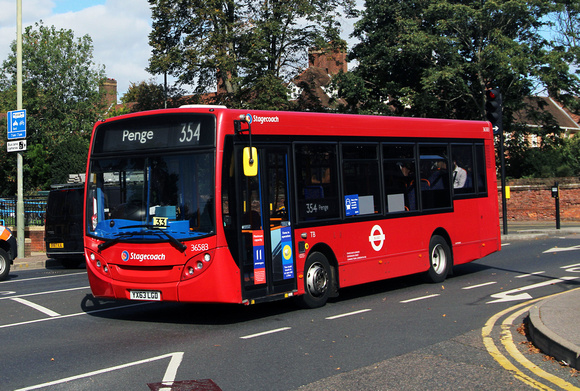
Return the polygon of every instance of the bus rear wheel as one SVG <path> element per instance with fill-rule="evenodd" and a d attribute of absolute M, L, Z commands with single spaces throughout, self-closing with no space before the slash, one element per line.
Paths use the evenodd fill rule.
<path fill-rule="evenodd" d="M 305 291 L 304 295 L 299 296 L 299 304 L 304 308 L 317 308 L 325 305 L 329 297 L 331 282 L 331 273 L 329 263 L 325 255 L 319 252 L 313 252 L 307 259 L 304 269 L 304 287 Z"/>
<path fill-rule="evenodd" d="M 429 257 L 430 265 L 426 275 L 427 280 L 434 283 L 439 283 L 444 281 L 447 276 L 452 265 L 452 255 L 451 250 L 446 240 L 442 237 L 438 235 L 434 235 L 430 240 L 429 253 Z"/>

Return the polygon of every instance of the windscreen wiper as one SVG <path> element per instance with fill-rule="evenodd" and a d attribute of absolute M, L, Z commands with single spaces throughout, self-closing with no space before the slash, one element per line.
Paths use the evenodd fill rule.
<path fill-rule="evenodd" d="M 187 246 L 169 234 L 160 227 L 149 224 L 144 224 L 140 225 L 136 225 L 121 227 L 118 229 L 141 228 L 146 228 L 151 230 L 155 230 L 161 233 L 166 236 L 169 240 L 180 252 L 184 252 L 187 248 Z M 145 232 L 141 232 L 138 234 L 142 234 Z M 116 237 L 117 241 L 120 239 Z M 114 240 L 116 239 L 111 239 Z"/>
<path fill-rule="evenodd" d="M 119 236 L 115 237 L 116 238 L 106 240 L 105 242 L 100 244 L 97 246 L 99 251 L 102 251 L 112 246 L 120 241 L 122 237 L 135 235 L 134 234 L 136 233 L 120 233 Z"/>

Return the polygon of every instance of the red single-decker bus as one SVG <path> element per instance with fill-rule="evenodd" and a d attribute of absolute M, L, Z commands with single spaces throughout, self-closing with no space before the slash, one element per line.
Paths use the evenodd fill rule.
<path fill-rule="evenodd" d="M 219 106 L 185 106 L 181 108 L 134 113 L 101 121 L 94 126 L 86 174 L 84 244 L 90 286 L 95 297 L 137 300 L 250 304 L 296 296 L 304 306 L 312 308 L 324 305 L 340 288 L 422 272 L 429 281 L 442 282 L 453 267 L 485 256 L 500 249 L 500 238 L 493 133 L 489 122 L 315 113 L 234 110 Z"/>

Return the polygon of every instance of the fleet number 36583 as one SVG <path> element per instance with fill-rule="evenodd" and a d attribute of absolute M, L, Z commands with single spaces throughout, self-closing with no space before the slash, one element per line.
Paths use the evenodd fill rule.
<path fill-rule="evenodd" d="M 209 250 L 209 245 L 206 243 L 198 243 L 196 244 L 191 244 L 191 251 L 197 252 L 201 251 L 205 251 Z"/>

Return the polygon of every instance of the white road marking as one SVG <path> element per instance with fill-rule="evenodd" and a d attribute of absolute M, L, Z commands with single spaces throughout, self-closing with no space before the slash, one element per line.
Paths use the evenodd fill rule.
<path fill-rule="evenodd" d="M 364 310 L 353 311 L 355 312 L 346 313 L 328 317 L 324 319 L 331 320 L 332 320 L 344 317 L 355 315 L 366 312 L 373 311 L 370 309 L 362 309 Z"/>
<path fill-rule="evenodd" d="M 26 279 L 13 279 L 5 281 L 0 282 L 0 284 L 5 284 L 19 282 L 24 282 L 42 279 L 52 278 L 63 277 L 72 276 L 76 276 L 82 274 L 86 274 L 86 272 L 80 272 L 78 273 L 74 273 L 58 275 L 47 276 L 30 278 Z"/>
<path fill-rule="evenodd" d="M 176 352 L 159 356 L 124 364 L 99 370 L 66 378 L 19 389 L 14 391 L 25 391 L 49 387 L 60 384 L 93 376 L 102 374 L 113 371 L 143 364 L 171 357 L 171 360 L 165 375 L 170 378 L 172 375 L 174 380 L 177 368 L 181 362 L 184 352 Z"/>
<path fill-rule="evenodd" d="M 580 245 L 575 245 L 577 246 L 565 247 L 554 247 L 550 249 L 543 252 L 544 253 L 553 253 L 558 252 L 571 251 L 580 250 Z"/>
<path fill-rule="evenodd" d="M 171 386 L 175 380 L 178 369 L 182 361 L 184 353 L 182 352 L 177 352 L 173 354 L 164 376 L 162 382 L 163 384 L 169 386 L 166 388 L 160 388 L 160 391 L 171 391 Z"/>
<path fill-rule="evenodd" d="M 0 297 L 0 300 L 11 299 L 25 297 L 36 296 L 40 295 L 57 293 L 66 292 L 77 290 L 89 289 L 91 287 L 89 286 L 82 286 L 84 287 L 79 287 L 50 291 L 38 292 L 26 294 L 17 295 L 13 296 Z"/>
<path fill-rule="evenodd" d="M 568 281 L 573 280 L 580 278 L 580 277 L 563 277 L 561 278 L 548 280 L 543 282 L 522 287 L 503 292 L 492 294 L 491 297 L 497 299 L 486 303 L 487 304 L 504 302 L 522 300 L 532 299 L 531 295 L 527 293 L 518 293 L 524 291 L 555 284 Z"/>
<path fill-rule="evenodd" d="M 0 291 L 0 296 L 5 295 L 11 295 L 17 293 L 14 291 Z"/>
<path fill-rule="evenodd" d="M 45 307 L 29 301 L 25 299 L 21 298 L 13 298 L 12 300 L 20 303 L 39 311 L 51 317 L 60 316 L 60 314 Z"/>
<path fill-rule="evenodd" d="M 276 329 L 258 333 L 246 336 L 243 336 L 239 338 L 241 339 L 249 339 L 267 335 L 283 331 L 289 330 L 292 328 L 290 327 L 284 327 L 282 328 Z"/>
<path fill-rule="evenodd" d="M 0 329 L 31 324 L 52 320 L 62 319 L 91 314 L 108 311 L 111 311 L 142 305 L 152 304 L 154 302 L 141 302 L 139 303 L 131 304 L 123 306 L 114 307 L 83 312 L 57 316 L 48 318 L 44 318 L 21 322 L 3 325 L 0 325 Z"/>
<path fill-rule="evenodd" d="M 544 271 L 539 271 L 537 272 L 536 272 L 515 276 L 515 278 L 523 278 L 527 277 L 542 274 L 546 272 Z"/>
<path fill-rule="evenodd" d="M 564 269 L 576 267 L 580 266 L 580 263 L 575 263 L 577 264 L 573 264 L 565 266 L 559 267 L 563 269 Z"/>
<path fill-rule="evenodd" d="M 471 286 L 467 286 L 460 289 L 467 290 L 473 289 L 490 285 L 496 284 L 498 282 L 493 281 L 491 282 L 489 282 L 476 285 Z"/>
<path fill-rule="evenodd" d="M 431 294 L 433 295 L 429 295 L 421 297 L 414 298 L 406 300 L 400 301 L 400 303 L 407 303 L 422 300 L 431 298 L 436 297 L 441 295 L 439 294 Z"/>

